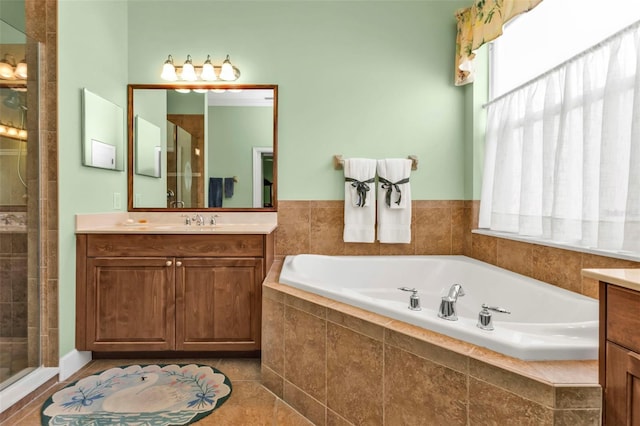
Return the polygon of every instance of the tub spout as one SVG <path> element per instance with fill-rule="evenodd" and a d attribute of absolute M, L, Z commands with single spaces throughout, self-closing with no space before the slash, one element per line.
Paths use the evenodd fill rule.
<path fill-rule="evenodd" d="M 442 297 L 439 309 L 438 316 L 439 317 L 447 320 L 454 321 L 458 320 L 456 309 L 456 304 L 458 297 L 464 296 L 465 294 L 461 285 L 459 284 L 455 284 L 451 286 L 451 287 L 447 296 Z"/>

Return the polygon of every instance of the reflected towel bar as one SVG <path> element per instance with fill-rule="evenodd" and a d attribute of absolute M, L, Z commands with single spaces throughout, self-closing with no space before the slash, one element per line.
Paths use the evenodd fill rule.
<path fill-rule="evenodd" d="M 334 155 L 333 159 L 334 169 L 338 170 L 342 170 L 344 167 L 344 160 L 342 155 Z M 412 160 L 411 170 L 417 170 L 418 166 L 418 159 L 416 155 L 410 155 L 406 158 Z"/>

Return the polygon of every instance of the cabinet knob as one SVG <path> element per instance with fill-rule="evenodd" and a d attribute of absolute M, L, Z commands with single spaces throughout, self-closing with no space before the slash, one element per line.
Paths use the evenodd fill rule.
<path fill-rule="evenodd" d="M 172 261 L 168 260 L 166 262 L 166 266 L 168 267 L 172 265 Z"/>
<path fill-rule="evenodd" d="M 176 266 L 178 267 L 182 266 L 182 262 L 180 261 L 176 261 Z"/>

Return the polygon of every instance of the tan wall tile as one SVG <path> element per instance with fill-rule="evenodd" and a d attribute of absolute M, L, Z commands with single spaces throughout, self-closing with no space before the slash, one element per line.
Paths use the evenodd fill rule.
<path fill-rule="evenodd" d="M 309 248 L 311 253 L 335 255 L 340 255 L 344 254 L 343 228 L 344 230 L 343 207 L 325 207 L 323 203 L 319 202 L 312 202 L 310 231 L 309 242 Z"/>
<path fill-rule="evenodd" d="M 581 253 L 549 247 L 537 245 L 533 245 L 533 250 L 532 277 L 539 280 L 579 293 L 582 289 L 582 279 L 581 275 L 582 261 Z"/>
<path fill-rule="evenodd" d="M 276 253 L 279 255 L 292 255 L 306 253 L 310 253 L 309 236 L 309 223 L 299 222 L 301 223 L 280 224 L 276 230 L 275 240 L 276 248 Z"/>
<path fill-rule="evenodd" d="M 327 314 L 327 318 L 329 321 L 347 328 L 376 340 L 382 341 L 384 337 L 384 328 L 380 325 L 361 319 L 355 317 L 333 309 L 328 309 Z"/>
<path fill-rule="evenodd" d="M 285 380 L 284 387 L 284 400 L 296 410 L 316 425 L 322 426 L 326 424 L 326 407 L 320 402 L 289 381 Z"/>
<path fill-rule="evenodd" d="M 380 255 L 380 243 L 344 243 L 344 255 Z"/>
<path fill-rule="evenodd" d="M 473 424 L 533 426 L 549 426 L 553 424 L 553 410 L 489 384 L 470 377 L 469 382 L 469 423 Z"/>
<path fill-rule="evenodd" d="M 292 408 L 281 400 L 277 400 L 275 410 L 276 410 L 275 419 L 275 425 L 298 426 L 313 426 L 313 424 L 299 413 Z"/>
<path fill-rule="evenodd" d="M 533 248 L 531 244 L 511 240 L 501 239 L 497 239 L 497 266 L 521 274 L 528 276 L 532 276 L 532 258 Z"/>
<path fill-rule="evenodd" d="M 285 306 L 285 347 L 284 378 L 314 398 L 324 403 L 326 399 L 326 320 L 314 316 L 289 306 Z M 285 396 L 286 394 L 286 382 L 285 384 Z"/>
<path fill-rule="evenodd" d="M 264 386 L 280 398 L 283 398 L 284 382 L 283 377 L 265 365 L 264 360 L 261 367 L 261 382 L 263 386 Z"/>
<path fill-rule="evenodd" d="M 327 409 L 327 426 L 353 426 L 353 423 L 350 422 L 340 416 L 336 413 L 329 409 Z"/>
<path fill-rule="evenodd" d="M 556 395 L 555 398 L 555 408 L 561 409 L 576 408 L 587 408 L 591 409 L 601 407 L 602 397 L 602 389 L 598 386 L 559 386 L 555 388 Z"/>
<path fill-rule="evenodd" d="M 451 209 L 446 207 L 444 208 L 425 208 L 415 209 L 415 225 L 416 253 L 428 255 L 446 255 L 451 254 L 452 248 L 451 213 Z"/>
<path fill-rule="evenodd" d="M 284 304 L 276 302 L 270 299 L 263 298 L 262 305 L 262 329 L 261 350 L 262 362 L 280 375 L 284 375 Z"/>
<path fill-rule="evenodd" d="M 554 413 L 554 426 L 599 426 L 601 423 L 601 414 L 600 410 L 590 410 L 584 409 L 582 410 L 556 410 Z"/>
<path fill-rule="evenodd" d="M 472 234 L 472 251 L 471 256 L 479 260 L 495 265 L 497 262 L 497 239 L 492 237 L 487 236 L 478 234 Z"/>
<path fill-rule="evenodd" d="M 398 332 L 390 330 L 385 330 L 385 343 L 397 347 L 431 361 L 455 370 L 464 374 L 468 373 L 469 360 L 467 356 L 456 353 L 437 345 L 432 344 Z"/>
<path fill-rule="evenodd" d="M 285 295 L 285 304 L 292 307 L 310 314 L 323 319 L 326 319 L 326 315 L 327 309 L 325 306 L 319 305 L 310 301 L 306 300 L 293 296 L 289 295 Z"/>
<path fill-rule="evenodd" d="M 383 376 L 383 354 L 382 342 L 360 334 L 338 325 L 328 322 L 327 330 L 327 406 L 346 419 L 356 424 L 365 424 L 369 425 L 382 424 L 382 394 L 379 387 Z"/>
<path fill-rule="evenodd" d="M 467 376 L 390 345 L 385 345 L 384 386 L 384 425 L 415 425 L 465 425 L 467 421 Z"/>
<path fill-rule="evenodd" d="M 552 386 L 500 368 L 475 359 L 470 359 L 469 364 L 469 373 L 472 377 L 501 388 L 512 393 L 529 399 L 537 404 L 543 405 L 549 407 L 553 407 L 555 394 Z"/>

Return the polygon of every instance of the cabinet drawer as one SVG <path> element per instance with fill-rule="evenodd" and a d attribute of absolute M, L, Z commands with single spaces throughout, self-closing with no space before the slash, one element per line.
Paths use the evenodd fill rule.
<path fill-rule="evenodd" d="M 607 285 L 607 318 L 606 322 L 607 332 L 607 339 L 636 352 L 640 352 L 640 324 L 640 293 L 630 290 L 611 285 Z"/>
<path fill-rule="evenodd" d="M 89 234 L 87 238 L 87 256 L 91 257 L 110 256 L 137 256 L 182 257 L 191 256 L 204 257 L 208 256 L 221 257 L 263 257 L 263 235 L 238 235 L 234 234 L 202 235 L 193 235 L 175 234 L 171 235 L 151 234 L 128 235 L 124 234 Z"/>

